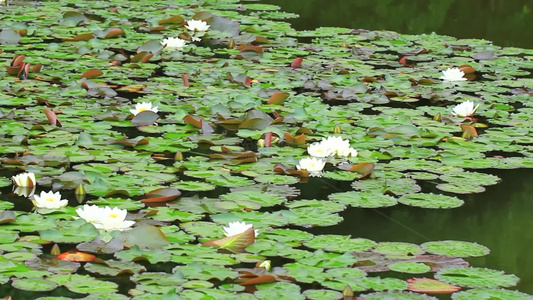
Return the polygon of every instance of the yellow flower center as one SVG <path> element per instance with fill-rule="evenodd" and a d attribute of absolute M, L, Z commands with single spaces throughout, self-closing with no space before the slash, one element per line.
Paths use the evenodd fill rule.
<path fill-rule="evenodd" d="M 56 199 L 52 197 L 49 197 L 45 198 L 45 201 L 52 202 L 56 201 L 54 200 Z"/>
<path fill-rule="evenodd" d="M 147 108 L 139 108 L 138 111 L 141 112 L 147 110 Z"/>
<path fill-rule="evenodd" d="M 108 215 L 110 216 L 108 217 L 112 218 L 116 218 L 119 216 L 115 213 L 113 213 Z"/>

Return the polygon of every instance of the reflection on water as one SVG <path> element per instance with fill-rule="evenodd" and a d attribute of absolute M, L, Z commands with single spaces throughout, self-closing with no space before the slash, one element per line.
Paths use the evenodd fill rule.
<path fill-rule="evenodd" d="M 465 201 L 465 205 L 459 208 L 446 210 L 435 210 L 409 207 L 401 205 L 382 209 L 368 209 L 352 208 L 343 212 L 344 221 L 340 225 L 323 228 L 313 228 L 311 232 L 317 234 L 349 234 L 355 237 L 369 238 L 378 242 L 386 241 L 409 242 L 419 244 L 429 241 L 446 240 L 460 240 L 480 243 L 491 249 L 491 253 L 484 257 L 466 259 L 474 266 L 500 270 L 518 275 L 521 279 L 517 290 L 533 294 L 533 260 L 529 259 L 533 248 L 533 189 L 533 168 L 523 170 L 488 170 L 502 178 L 502 182 L 494 186 L 487 187 L 486 191 L 479 194 L 460 196 Z M 319 191 L 305 190 L 303 197 L 308 197 L 312 194 Z"/>
<path fill-rule="evenodd" d="M 263 0 L 260 2 L 278 5 L 285 11 L 299 14 L 301 18 L 288 20 L 297 29 L 312 29 L 323 26 L 333 26 L 374 30 L 390 30 L 408 34 L 417 34 L 434 32 L 459 38 L 474 38 L 492 40 L 496 45 L 529 48 L 533 48 L 533 40 L 530 35 L 533 27 L 533 1 L 529 0 L 454 0 L 432 1 L 408 0 L 284 0 Z"/>

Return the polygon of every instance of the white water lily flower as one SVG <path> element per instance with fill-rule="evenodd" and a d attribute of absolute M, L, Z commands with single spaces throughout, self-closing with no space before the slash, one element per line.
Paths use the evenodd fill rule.
<path fill-rule="evenodd" d="M 97 229 L 101 229 L 109 231 L 116 230 L 123 231 L 121 230 L 129 229 L 136 221 L 131 221 L 125 220 L 127 213 L 127 209 L 120 209 L 117 207 L 111 208 L 107 206 L 101 210 L 101 215 L 98 221 L 94 222 L 93 224 Z"/>
<path fill-rule="evenodd" d="M 305 170 L 309 172 L 311 176 L 318 176 L 323 169 L 325 165 L 325 161 L 322 160 L 314 157 L 310 157 L 312 158 L 305 158 L 301 159 L 296 167 L 299 170 Z"/>
<path fill-rule="evenodd" d="M 466 74 L 458 68 L 449 68 L 447 69 L 442 71 L 442 73 L 443 75 L 439 78 L 445 81 L 465 81 L 468 79 L 463 77 Z"/>
<path fill-rule="evenodd" d="M 161 44 L 166 46 L 166 48 L 171 49 L 180 49 L 186 46 L 186 40 L 178 38 L 171 37 L 169 38 L 165 38 L 161 43 Z"/>
<path fill-rule="evenodd" d="M 199 31 L 201 32 L 206 31 L 209 29 L 210 25 L 209 25 L 205 22 L 201 20 L 189 20 L 185 26 L 188 30 L 193 31 Z"/>
<path fill-rule="evenodd" d="M 308 154 L 314 157 L 318 157 L 322 158 L 327 157 L 334 154 L 335 152 L 328 143 L 319 142 L 318 143 L 314 143 L 308 146 L 307 149 Z"/>
<path fill-rule="evenodd" d="M 64 207 L 68 204 L 68 200 L 61 200 L 61 195 L 59 192 L 53 193 L 52 191 L 48 192 L 41 191 L 40 196 L 34 195 L 32 201 L 35 206 L 39 208 L 47 208 L 54 209 Z"/>
<path fill-rule="evenodd" d="M 135 109 L 130 109 L 130 111 L 133 115 L 137 115 L 139 113 L 143 111 L 147 111 L 148 110 L 153 112 L 156 113 L 158 112 L 158 107 L 156 106 L 152 107 L 152 103 L 150 102 L 144 102 L 140 103 L 137 103 L 135 107 Z"/>
<path fill-rule="evenodd" d="M 336 153 L 337 153 L 338 156 L 345 157 L 356 157 L 358 153 L 356 149 L 349 147 L 347 148 L 337 149 Z"/>
<path fill-rule="evenodd" d="M 353 157 L 357 156 L 357 150 L 351 147 L 349 141 L 350 140 L 345 140 L 338 136 L 331 136 L 326 139 L 324 139 L 320 142 L 324 144 L 332 150 L 332 154 L 330 155 L 336 155 L 340 157 L 346 157 L 350 156 Z"/>
<path fill-rule="evenodd" d="M 103 208 L 101 208 L 96 205 L 89 205 L 85 204 L 81 209 L 81 207 L 76 209 L 76 212 L 80 218 L 84 219 L 86 222 L 91 223 L 96 223 L 100 222 L 100 219 L 104 212 L 103 213 Z"/>
<path fill-rule="evenodd" d="M 466 101 L 462 103 L 457 105 L 453 108 L 452 114 L 461 117 L 469 117 L 474 115 L 479 106 L 479 104 L 474 107 L 475 102 L 471 101 Z"/>
<path fill-rule="evenodd" d="M 227 227 L 223 225 L 223 229 L 224 233 L 227 237 L 239 234 L 249 229 L 249 228 L 253 228 L 253 226 L 254 225 L 243 222 L 235 221 L 237 222 L 229 222 Z M 258 230 L 254 230 L 255 236 L 258 236 Z"/>
<path fill-rule="evenodd" d="M 35 186 L 36 182 L 35 174 L 31 172 L 25 172 L 12 177 L 13 183 L 20 187 L 31 187 Z"/>

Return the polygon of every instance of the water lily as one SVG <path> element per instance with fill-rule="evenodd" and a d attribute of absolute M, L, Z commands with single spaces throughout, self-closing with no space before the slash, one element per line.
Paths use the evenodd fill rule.
<path fill-rule="evenodd" d="M 471 101 L 466 101 L 462 103 L 457 105 L 453 108 L 452 114 L 461 117 L 469 117 L 474 115 L 479 106 L 479 104 L 474 107 L 475 102 Z"/>
<path fill-rule="evenodd" d="M 12 177 L 13 183 L 20 187 L 31 187 L 35 186 L 36 182 L 35 174 L 31 172 L 25 172 Z"/>
<path fill-rule="evenodd" d="M 159 112 L 157 106 L 152 107 L 152 103 L 150 102 L 143 102 L 141 103 L 137 103 L 135 107 L 135 109 L 130 109 L 130 111 L 133 115 L 137 115 L 139 113 L 143 111 L 151 111 L 155 113 Z"/>
<path fill-rule="evenodd" d="M 59 192 L 53 193 L 52 191 L 48 192 L 41 191 L 40 196 L 34 195 L 32 201 L 35 206 L 39 208 L 48 208 L 53 209 L 65 207 L 68 203 L 68 200 L 61 200 L 61 195 Z"/>
<path fill-rule="evenodd" d="M 185 26 L 188 30 L 193 31 L 199 31 L 201 32 L 206 31 L 209 29 L 210 25 L 209 25 L 205 22 L 201 20 L 189 20 Z"/>
<path fill-rule="evenodd" d="M 334 154 L 336 152 L 331 147 L 329 144 L 321 142 L 317 143 L 314 143 L 308 146 L 307 150 L 308 154 L 314 157 L 318 157 L 322 158 L 330 156 Z"/>
<path fill-rule="evenodd" d="M 341 157 L 346 157 L 350 156 L 353 157 L 357 156 L 357 150 L 350 146 L 349 140 L 345 140 L 338 136 L 331 136 L 327 138 L 323 138 L 320 142 L 312 144 L 308 146 L 307 151 L 311 156 L 316 157 L 321 157 L 321 158 L 335 155 Z"/>
<path fill-rule="evenodd" d="M 301 159 L 296 167 L 299 170 L 305 170 L 309 172 L 310 176 L 320 176 L 321 172 L 323 169 L 325 165 L 325 161 L 322 160 L 314 157 L 309 157 L 311 158 L 305 158 Z"/>
<path fill-rule="evenodd" d="M 171 37 L 169 38 L 165 38 L 161 43 L 161 44 L 166 46 L 166 48 L 171 49 L 180 49 L 186 46 L 186 40 L 178 38 Z"/>
<path fill-rule="evenodd" d="M 358 153 L 356 149 L 349 147 L 345 147 L 347 148 L 341 148 L 336 150 L 337 155 L 341 157 L 356 157 Z"/>
<path fill-rule="evenodd" d="M 449 68 L 447 69 L 442 71 L 442 73 L 443 75 L 439 78 L 445 81 L 465 81 L 468 79 L 463 77 L 466 74 L 458 68 Z"/>
<path fill-rule="evenodd" d="M 101 215 L 98 221 L 94 222 L 93 225 L 98 229 L 102 229 L 108 231 L 117 230 L 121 231 L 130 228 L 136 221 L 131 221 L 125 220 L 127 213 L 127 209 L 120 209 L 117 207 L 111 208 L 107 206 L 101 210 Z"/>
<path fill-rule="evenodd" d="M 225 235 L 227 236 L 231 236 L 239 234 L 249 229 L 249 228 L 253 228 L 253 226 L 254 225 L 243 222 L 235 221 L 237 222 L 229 222 L 227 227 L 223 225 L 223 230 Z M 254 230 L 255 236 L 259 235 L 258 234 L 258 230 Z"/>
<path fill-rule="evenodd" d="M 100 219 L 103 214 L 103 208 L 101 208 L 96 205 L 89 205 L 85 204 L 84 206 L 76 209 L 76 212 L 80 218 L 84 219 L 86 222 L 91 223 L 96 223 L 100 222 Z"/>
<path fill-rule="evenodd" d="M 265 271 L 270 271 L 271 267 L 271 262 L 270 260 L 266 260 L 262 262 L 257 266 L 260 267 L 264 268 L 267 270 Z"/>

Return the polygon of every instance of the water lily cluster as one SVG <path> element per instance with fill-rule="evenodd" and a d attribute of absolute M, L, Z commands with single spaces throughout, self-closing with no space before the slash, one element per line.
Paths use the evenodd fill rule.
<path fill-rule="evenodd" d="M 87 204 L 82 207 L 76 209 L 76 212 L 80 218 L 84 219 L 86 222 L 91 223 L 98 229 L 109 231 L 117 230 L 122 231 L 130 228 L 136 222 L 134 221 L 126 220 L 127 213 L 127 209 L 120 209 L 116 207 L 111 208 L 108 206 L 102 208 L 96 205 L 87 205 Z"/>
<path fill-rule="evenodd" d="M 187 30 L 192 42 L 196 42 L 201 41 L 202 37 L 203 37 L 210 27 L 205 21 L 199 20 L 188 20 L 185 26 Z M 180 50 L 184 48 L 187 44 L 187 40 L 175 37 L 164 38 L 161 43 L 166 49 L 173 50 Z"/>
<path fill-rule="evenodd" d="M 357 150 L 351 147 L 348 140 L 343 140 L 342 137 L 336 136 L 331 136 L 326 139 L 323 138 L 320 142 L 314 143 L 308 146 L 307 151 L 311 156 L 316 157 L 323 158 L 331 156 L 344 157 L 354 157 L 358 155 Z"/>
<path fill-rule="evenodd" d="M 301 159 L 296 167 L 299 170 L 305 170 L 313 177 L 319 177 L 325 165 L 325 161 L 320 158 L 326 158 L 331 156 L 342 157 L 355 157 L 358 153 L 356 149 L 352 148 L 348 140 L 345 140 L 338 136 L 331 136 L 327 138 L 323 138 L 320 142 L 314 143 L 308 146 L 307 151 L 311 157 Z"/>

